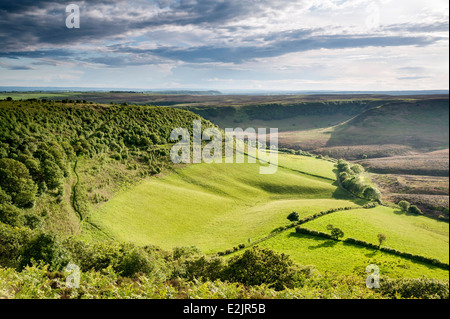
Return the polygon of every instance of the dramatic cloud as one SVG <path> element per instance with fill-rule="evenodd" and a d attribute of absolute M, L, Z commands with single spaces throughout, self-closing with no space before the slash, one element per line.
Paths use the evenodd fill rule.
<path fill-rule="evenodd" d="M 0 83 L 5 86 L 9 80 L 19 81 L 13 71 L 44 72 L 48 70 L 65 72 L 65 68 L 83 68 L 83 74 L 97 76 L 99 83 L 109 78 L 108 73 L 123 70 L 124 83 L 137 84 L 137 78 L 146 86 L 155 84 L 155 73 L 166 81 L 167 86 L 187 85 L 186 80 L 195 68 L 198 85 L 221 84 L 210 80 L 224 77 L 240 86 L 245 77 L 257 74 L 261 78 L 260 69 L 273 70 L 262 78 L 284 78 L 291 70 L 308 69 L 312 79 L 314 70 L 331 80 L 336 68 L 322 59 L 333 56 L 337 66 L 350 56 L 358 56 L 353 65 L 360 65 L 362 55 L 367 63 L 380 65 L 378 49 L 384 48 L 387 56 L 383 61 L 386 69 L 395 53 L 402 56 L 402 65 L 393 65 L 392 71 L 386 72 L 392 80 L 417 81 L 427 80 L 441 83 L 448 71 L 442 71 L 442 66 L 448 66 L 448 27 L 448 2 L 439 0 L 432 2 L 424 0 L 405 1 L 333 0 L 157 0 L 94 0 L 72 1 L 80 6 L 81 24 L 80 29 L 68 29 L 65 24 L 67 2 L 51 0 L 0 0 Z M 153 75 L 146 78 L 132 73 L 135 67 L 146 67 Z M 408 67 L 417 69 L 411 75 L 406 71 Z M 441 70 L 434 74 L 437 69 L 436 64 L 441 63 Z M 354 54 L 352 50 L 360 50 L 360 55 Z M 435 59 L 429 60 L 431 51 Z M 285 65 L 288 58 L 292 66 Z M 356 71 L 351 66 L 352 77 Z M 16 60 L 12 65 L 6 61 Z"/>

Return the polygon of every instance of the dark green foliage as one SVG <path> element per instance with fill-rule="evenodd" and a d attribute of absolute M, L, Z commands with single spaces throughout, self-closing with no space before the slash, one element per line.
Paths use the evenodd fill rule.
<path fill-rule="evenodd" d="M 379 247 L 381 247 L 381 246 L 386 240 L 386 235 L 385 235 L 381 233 L 377 235 L 377 238 L 379 243 Z"/>
<path fill-rule="evenodd" d="M 22 211 L 16 207 L 10 204 L 1 204 L 0 207 L 0 222 L 3 223 L 13 226 L 23 226 L 25 222 L 25 220 L 22 214 Z"/>
<path fill-rule="evenodd" d="M 398 202 L 398 206 L 400 207 L 402 211 L 406 212 L 408 211 L 410 207 L 410 203 L 409 202 L 405 200 L 400 200 L 402 201 Z"/>
<path fill-rule="evenodd" d="M 27 243 L 22 252 L 20 259 L 19 269 L 23 269 L 27 266 L 31 266 L 33 262 L 39 262 L 41 261 L 51 266 L 52 270 L 61 270 L 70 262 L 69 256 L 56 235 L 43 233 L 39 233 Z"/>
<path fill-rule="evenodd" d="M 12 199 L 10 195 L 8 195 L 0 186 L 0 204 L 7 204 L 11 203 Z"/>
<path fill-rule="evenodd" d="M 282 290 L 285 287 L 293 287 L 296 279 L 296 273 L 293 261 L 287 255 L 278 253 L 272 250 L 255 246 L 245 251 L 242 255 L 234 257 L 230 260 L 228 265 L 224 272 L 224 278 L 229 281 L 242 283 L 246 285 L 257 285 L 266 284 L 278 290 Z"/>
<path fill-rule="evenodd" d="M 363 194 L 362 194 L 364 198 L 373 201 L 380 201 L 381 199 L 381 194 L 379 190 L 371 186 L 364 188 Z"/>
<path fill-rule="evenodd" d="M 63 173 L 60 168 L 57 164 L 50 160 L 46 159 L 42 164 L 42 171 L 44 179 L 44 183 L 45 182 L 48 189 L 52 190 L 57 188 L 61 186 L 63 182 Z"/>
<path fill-rule="evenodd" d="M 297 212 L 293 212 L 289 214 L 287 218 L 288 220 L 292 222 L 300 220 L 299 219 L 299 214 Z"/>
<path fill-rule="evenodd" d="M 363 208 L 368 209 L 376 207 L 380 204 L 379 203 L 375 201 L 371 202 L 370 202 L 364 205 L 363 204 Z"/>
<path fill-rule="evenodd" d="M 29 228 L 21 227 L 14 227 L 1 223 L 0 224 L 0 265 L 6 267 L 11 267 L 15 268 L 18 267 L 19 258 L 21 254 L 23 249 L 28 243 L 31 239 L 33 235 L 31 230 Z"/>
<path fill-rule="evenodd" d="M 414 214 L 418 214 L 422 215 L 423 214 L 421 210 L 415 205 L 411 205 L 408 209 L 408 213 Z"/>
<path fill-rule="evenodd" d="M 201 250 L 194 246 L 190 246 L 192 247 L 175 247 L 173 250 L 173 252 L 172 256 L 174 260 L 178 260 L 178 259 L 201 255 Z"/>
<path fill-rule="evenodd" d="M 332 238 L 337 240 L 338 239 L 344 236 L 344 232 L 341 229 L 334 227 L 331 230 L 331 236 Z"/>
<path fill-rule="evenodd" d="M 380 283 L 380 292 L 390 298 L 412 298 L 435 299 L 449 299 L 449 282 L 423 277 L 424 278 L 412 279 L 382 279 Z"/>
<path fill-rule="evenodd" d="M 150 257 L 142 248 L 134 247 L 127 251 L 126 251 L 117 266 L 117 271 L 123 276 L 127 277 L 131 277 L 138 273 L 145 274 L 149 274 L 156 268 Z"/>
<path fill-rule="evenodd" d="M 72 262 L 79 266 L 82 271 L 96 270 L 98 271 L 110 267 L 119 274 L 125 277 L 132 277 L 138 274 L 168 275 L 164 265 L 164 259 L 172 260 L 166 255 L 158 249 L 149 247 L 139 247 L 131 243 L 120 243 L 113 241 L 105 241 L 94 243 L 87 243 L 81 240 L 70 238 L 63 242 L 64 247 L 70 254 Z"/>
<path fill-rule="evenodd" d="M 189 280 L 198 279 L 209 280 L 214 281 L 222 278 L 226 266 L 226 262 L 222 258 L 216 257 L 208 257 L 203 255 L 199 257 L 193 257 L 189 258 L 184 262 L 183 267 L 183 272 L 182 277 Z"/>
<path fill-rule="evenodd" d="M 13 159 L 4 158 L 0 160 L 0 186 L 11 198 L 13 203 L 19 207 L 25 207 L 33 204 L 37 191 L 37 187 L 31 177 L 27 168 L 24 164 Z"/>
<path fill-rule="evenodd" d="M 372 201 L 381 201 L 381 192 L 373 186 L 363 183 L 360 178 L 360 174 L 364 173 L 364 168 L 358 164 L 352 165 L 341 158 L 336 165 L 338 172 L 338 176 L 341 183 L 344 188 L 353 194 L 359 197 Z"/>
<path fill-rule="evenodd" d="M 203 128 L 212 127 L 211 123 L 188 111 L 164 107 L 112 105 L 106 107 L 84 104 L 81 98 L 75 106 L 72 101 L 67 99 L 61 102 L 33 100 L 23 101 L 0 101 L 0 202 L 5 203 L 10 202 L 17 207 L 25 208 L 33 205 L 35 198 L 49 191 L 53 193 L 63 187 L 66 177 L 70 176 L 70 168 L 78 155 L 89 157 L 99 154 L 110 156 L 120 161 L 132 160 L 137 163 L 142 176 L 159 173 L 165 168 L 170 166 L 169 152 L 164 148 L 156 145 L 166 144 L 174 128 L 183 127 L 192 132 L 192 120 L 201 120 Z M 58 201 L 64 199 L 60 195 Z"/>

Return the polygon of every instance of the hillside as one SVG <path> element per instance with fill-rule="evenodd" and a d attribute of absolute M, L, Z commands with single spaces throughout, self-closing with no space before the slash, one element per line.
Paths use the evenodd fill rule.
<path fill-rule="evenodd" d="M 47 102 L 35 100 L 24 101 L 0 101 L 0 166 L 2 177 L 0 184 L 2 211 L 20 209 L 14 213 L 2 214 L 0 221 L 19 226 L 32 223 L 38 225 L 42 223 L 49 229 L 73 232 L 77 224 L 76 220 L 84 218 L 84 210 L 91 195 L 80 183 L 75 170 L 79 159 L 101 158 L 101 163 L 114 170 L 107 178 L 120 174 L 111 187 L 118 188 L 126 182 L 133 183 L 145 176 L 157 174 L 163 169 L 171 165 L 165 146 L 173 128 L 178 127 L 191 128 L 193 119 L 200 119 L 196 114 L 176 109 L 143 106 L 130 108 L 126 106 Z M 26 208 L 26 220 L 19 211 Z M 205 127 L 212 126 L 208 121 L 202 120 Z M 96 162 L 88 160 L 90 165 Z"/>
<path fill-rule="evenodd" d="M 90 215 L 89 221 L 115 239 L 132 241 L 141 244 L 151 243 L 166 249 L 180 245 L 195 246 L 206 252 L 215 252 L 248 242 L 249 237 L 254 240 L 265 236 L 278 227 L 288 223 L 286 217 L 293 209 L 304 214 L 336 207 L 354 206 L 358 205 L 348 200 L 346 194 L 336 186 L 335 181 L 329 177 L 334 164 L 327 161 L 299 157 L 298 165 L 292 165 L 293 159 L 280 155 L 280 164 L 293 167 L 292 169 L 280 167 L 275 175 L 259 175 L 259 164 L 198 164 L 175 170 L 171 173 L 144 181 L 137 186 L 121 193 Z M 312 172 L 325 175 L 312 176 L 307 172 Z M 99 235 L 89 225 L 94 237 Z"/>
<path fill-rule="evenodd" d="M 390 102 L 363 112 L 346 123 L 335 128 L 326 146 L 330 147 L 335 146 L 376 145 L 393 144 L 407 146 L 420 150 L 428 150 L 430 151 L 443 148 L 448 148 L 449 110 L 448 99 L 437 99 L 433 100 L 408 102 Z"/>
<path fill-rule="evenodd" d="M 373 185 L 367 172 L 360 177 L 357 196 L 343 189 L 337 175 L 336 160 L 299 151 L 280 149 L 278 171 L 272 175 L 259 175 L 260 162 L 238 164 L 206 164 L 174 165 L 170 160 L 170 132 L 177 127 L 191 128 L 193 120 L 202 120 L 202 127 L 214 127 L 213 123 L 192 112 L 171 107 L 84 103 L 75 101 L 30 100 L 0 102 L 0 296 L 34 296 L 32 292 L 14 289 L 14 285 L 26 285 L 27 275 L 40 276 L 40 289 L 48 283 L 48 276 L 65 277 L 63 269 L 70 262 L 79 265 L 85 277 L 83 292 L 61 288 L 62 283 L 53 280 L 44 295 L 75 298 L 79 294 L 97 295 L 88 287 L 98 281 L 111 283 L 101 294 L 114 297 L 113 289 L 119 289 L 124 296 L 134 288 L 120 286 L 126 282 L 140 283 L 135 296 L 164 296 L 158 288 L 171 286 L 175 282 L 201 290 L 204 285 L 220 285 L 224 290 L 239 284 L 255 289 L 251 296 L 266 294 L 268 286 L 273 297 L 280 291 L 297 296 L 332 297 L 332 292 L 353 298 L 393 297 L 392 290 L 369 292 L 364 286 L 367 262 L 379 264 L 388 281 L 405 288 L 409 283 L 400 280 L 427 276 L 432 282 L 414 281 L 414 284 L 436 285 L 439 296 L 448 296 L 448 245 L 448 223 L 417 215 L 399 214 L 396 208 L 378 206 L 382 200 L 369 202 L 364 191 Z M 386 232 L 388 247 L 383 251 L 365 246 L 360 243 L 323 239 L 321 234 L 299 234 L 293 228 L 300 225 L 312 231 L 322 231 L 330 221 L 356 240 L 372 242 L 377 232 Z M 339 105 L 334 102 L 321 102 L 308 114 L 315 116 Z M 181 298 L 197 295 L 177 286 L 172 292 Z M 352 113 L 362 105 L 349 102 L 343 106 L 344 113 Z M 250 270 L 263 272 L 262 276 L 248 277 L 242 267 L 247 263 Z M 282 106 L 275 114 L 282 120 L 291 113 Z M 266 107 L 255 106 L 255 119 L 267 111 Z M 433 294 L 422 292 L 403 295 L 429 298 Z M 318 288 L 317 283 L 336 287 L 326 291 Z M 349 172 L 358 168 L 346 163 Z M 295 211 L 297 218 L 287 219 Z M 355 220 L 361 226 L 354 230 Z M 306 112 L 307 106 L 298 108 Z"/>

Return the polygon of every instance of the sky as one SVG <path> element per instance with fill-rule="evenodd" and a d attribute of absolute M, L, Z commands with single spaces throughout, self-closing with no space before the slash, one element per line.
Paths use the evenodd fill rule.
<path fill-rule="evenodd" d="M 152 89 L 243 90 L 333 90 L 356 91 L 411 90 L 449 90 L 449 0 L 188 0 L 86 0 L 82 1 L 24 0 L 0 0 L 0 86 L 55 87 L 78 87 Z M 80 28 L 68 28 L 66 7 L 71 4 L 79 6 Z"/>

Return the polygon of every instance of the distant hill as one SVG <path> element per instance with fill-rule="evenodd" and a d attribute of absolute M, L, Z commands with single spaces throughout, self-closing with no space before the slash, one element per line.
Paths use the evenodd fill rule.
<path fill-rule="evenodd" d="M 430 99 L 428 100 L 389 102 L 380 106 L 365 111 L 346 123 L 337 127 L 331 135 L 326 146 L 330 147 L 334 146 L 375 145 L 394 144 L 408 146 L 420 150 L 435 150 L 449 147 L 449 99 Z"/>

